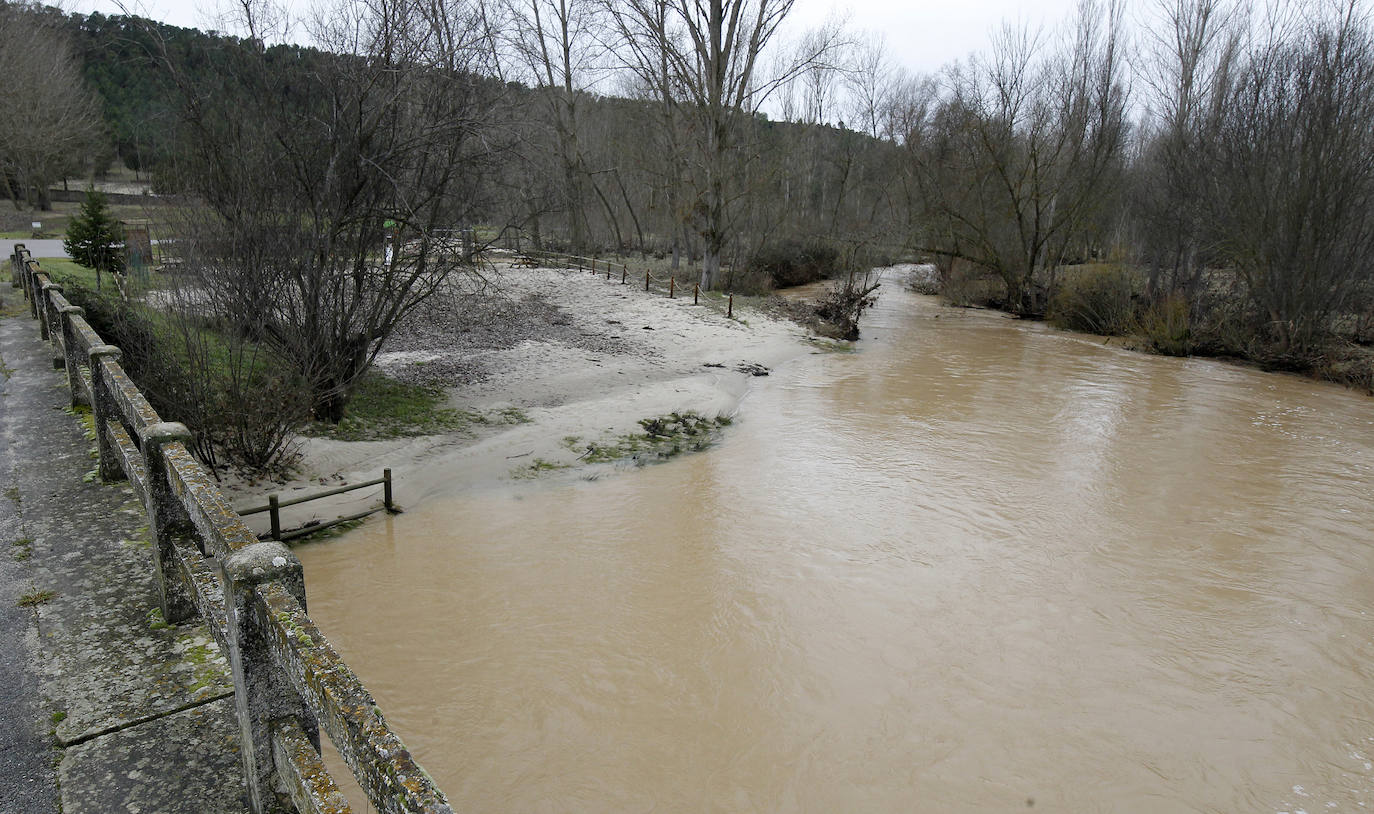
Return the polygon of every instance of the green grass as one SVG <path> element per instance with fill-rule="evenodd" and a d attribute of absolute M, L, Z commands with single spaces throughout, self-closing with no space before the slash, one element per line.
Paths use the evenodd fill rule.
<path fill-rule="evenodd" d="M 96 275 L 95 270 L 81 266 L 73 260 L 65 258 L 41 258 L 39 262 L 40 267 L 53 281 L 63 285 L 74 283 L 81 285 L 93 291 L 96 289 Z M 109 275 L 102 274 L 102 286 L 113 286 Z"/>
<path fill-rule="evenodd" d="M 13 558 L 18 561 L 27 561 L 32 555 L 32 547 L 34 540 L 30 537 L 23 537 L 16 540 L 12 541 L 11 545 L 13 549 Z"/>
<path fill-rule="evenodd" d="M 537 456 L 529 465 L 518 468 L 512 473 L 512 477 L 524 479 L 536 477 L 547 472 L 570 468 L 572 464 L 550 461 Z"/>
<path fill-rule="evenodd" d="M 57 595 L 53 590 L 39 590 L 31 591 L 22 595 L 16 604 L 18 607 L 31 608 L 35 608 L 40 605 L 45 604 L 55 599 Z"/>
<path fill-rule="evenodd" d="M 375 371 L 364 375 L 347 406 L 345 416 L 338 426 L 316 421 L 306 428 L 306 434 L 348 441 L 374 440 L 446 433 L 472 433 L 476 427 L 525 423 L 530 419 L 516 407 L 485 413 L 444 407 L 445 395 L 441 389 L 405 384 Z"/>
<path fill-rule="evenodd" d="M 95 269 L 87 268 L 68 258 L 43 258 L 38 261 L 41 268 L 53 281 L 65 286 L 71 284 L 80 285 L 94 292 L 97 284 Z M 101 273 L 101 293 L 113 296 L 116 290 L 112 273 Z M 147 288 L 160 288 L 162 281 L 161 275 L 150 271 L 147 281 Z M 126 283 L 133 278 L 125 277 Z"/>

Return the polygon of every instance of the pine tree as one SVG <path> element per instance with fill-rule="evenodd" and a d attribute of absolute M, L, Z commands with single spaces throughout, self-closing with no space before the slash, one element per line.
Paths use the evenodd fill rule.
<path fill-rule="evenodd" d="M 96 270 L 98 286 L 101 272 L 123 273 L 125 268 L 124 245 L 124 234 L 121 225 L 111 215 L 108 209 L 105 196 L 92 188 L 88 190 L 79 212 L 70 222 L 63 248 L 78 264 Z"/>

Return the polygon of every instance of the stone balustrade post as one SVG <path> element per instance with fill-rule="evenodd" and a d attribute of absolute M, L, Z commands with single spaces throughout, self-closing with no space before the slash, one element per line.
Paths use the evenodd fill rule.
<path fill-rule="evenodd" d="M 124 474 L 118 458 L 113 449 L 107 430 L 108 422 L 112 420 L 118 421 L 118 410 L 109 383 L 103 374 L 102 360 L 108 358 L 117 362 L 122 357 L 119 348 L 108 344 L 95 346 L 89 349 L 88 356 L 92 392 L 91 399 L 96 432 L 99 461 L 99 474 L 102 481 L 111 482 L 123 479 Z"/>
<path fill-rule="evenodd" d="M 174 442 L 190 443 L 192 435 L 185 425 L 174 422 L 161 422 L 142 428 L 139 442 L 143 455 L 147 478 L 145 486 L 146 506 L 151 521 L 150 526 L 154 539 L 156 575 L 164 620 L 171 625 L 194 618 L 197 612 L 194 602 L 185 583 L 178 577 L 175 551 L 177 538 L 193 539 L 193 531 L 186 511 L 172 487 L 164 446 Z"/>
<path fill-rule="evenodd" d="M 34 309 L 34 296 L 32 280 L 32 273 L 27 257 L 20 256 L 20 273 L 21 287 L 25 296 L 29 301 L 31 313 L 36 319 L 36 312 Z"/>
<path fill-rule="evenodd" d="M 40 337 L 44 340 L 51 340 L 51 328 L 50 324 L 51 312 L 51 302 L 48 296 L 48 291 L 64 292 L 63 287 L 59 284 L 50 281 L 42 284 L 38 295 L 34 298 L 37 311 L 35 315 L 40 323 Z"/>
<path fill-rule="evenodd" d="M 84 316 L 84 309 L 78 306 L 67 305 L 60 309 L 60 327 L 62 332 L 64 353 L 72 406 L 87 404 L 81 381 L 82 370 L 80 350 L 80 342 L 72 325 L 73 317 Z"/>
<path fill-rule="evenodd" d="M 37 276 L 32 263 L 29 259 L 25 259 L 24 264 L 24 271 L 25 289 L 26 295 L 29 299 L 29 304 L 31 315 L 34 319 L 38 319 L 38 306 L 39 293 L 37 289 Z"/>
<path fill-rule="evenodd" d="M 319 745 L 319 728 L 314 717 L 285 674 L 275 668 L 271 654 L 270 634 L 266 608 L 256 594 L 257 586 L 277 580 L 305 607 L 303 565 L 285 544 L 266 540 L 235 551 L 221 559 L 228 629 L 229 659 L 234 686 L 235 705 L 240 731 L 240 747 L 249 794 L 250 810 L 256 814 L 275 812 L 280 805 L 272 748 L 272 723 L 288 717 L 296 717 L 317 749 Z"/>

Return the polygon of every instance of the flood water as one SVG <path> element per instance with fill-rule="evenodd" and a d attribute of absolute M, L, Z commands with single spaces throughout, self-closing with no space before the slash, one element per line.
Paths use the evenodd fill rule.
<path fill-rule="evenodd" d="M 590 481 L 527 482 L 428 504 L 335 540 L 302 547 L 312 614 L 378 698 L 393 724 L 461 812 L 902 812 L 917 811 L 1304 812 L 1369 810 L 1374 794 L 1374 400 L 1337 387 L 1210 362 L 1149 357 L 990 313 L 953 310 L 888 284 L 855 354 L 809 355 L 757 382 L 721 444 L 707 452 Z"/>

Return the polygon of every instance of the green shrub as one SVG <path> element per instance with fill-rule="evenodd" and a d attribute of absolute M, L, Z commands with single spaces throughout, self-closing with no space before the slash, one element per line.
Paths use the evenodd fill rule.
<path fill-rule="evenodd" d="M 1131 272 L 1121 265 L 1095 265 L 1067 274 L 1050 301 L 1048 317 L 1050 322 L 1060 328 L 1104 335 L 1119 335 L 1129 332 L 1133 326 L 1134 306 L 1133 302 L 1134 286 Z"/>

